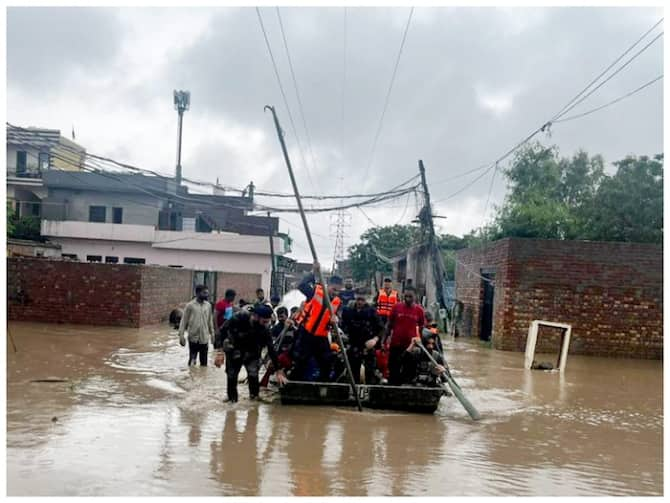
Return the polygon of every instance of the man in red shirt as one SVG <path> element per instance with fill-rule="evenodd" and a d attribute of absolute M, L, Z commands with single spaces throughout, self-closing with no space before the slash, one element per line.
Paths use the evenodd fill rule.
<path fill-rule="evenodd" d="M 389 367 L 389 384 L 396 386 L 403 384 L 402 363 L 404 353 L 410 344 L 413 338 L 420 334 L 424 324 L 424 311 L 422 307 L 415 303 L 416 292 L 413 287 L 406 287 L 403 296 L 404 302 L 395 304 L 391 311 L 386 331 L 386 341 L 390 338 L 390 348 L 388 365 Z"/>
<path fill-rule="evenodd" d="M 224 298 L 218 301 L 215 306 L 214 317 L 215 334 L 219 334 L 224 323 L 226 321 L 230 320 L 234 313 L 234 302 L 236 294 L 235 290 L 231 289 L 227 289 L 225 292 Z"/>

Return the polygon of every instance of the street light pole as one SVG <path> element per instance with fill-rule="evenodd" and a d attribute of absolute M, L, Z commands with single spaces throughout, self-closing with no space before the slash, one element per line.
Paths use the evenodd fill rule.
<path fill-rule="evenodd" d="M 174 106 L 178 113 L 178 139 L 177 154 L 176 177 L 176 184 L 178 188 L 181 184 L 182 176 L 181 155 L 182 137 L 183 113 L 190 108 L 190 91 L 174 90 Z"/>

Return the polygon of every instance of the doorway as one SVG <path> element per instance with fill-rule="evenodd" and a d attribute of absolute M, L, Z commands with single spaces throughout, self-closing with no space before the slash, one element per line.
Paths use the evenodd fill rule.
<path fill-rule="evenodd" d="M 488 272 L 482 271 L 481 287 L 483 291 L 481 310 L 481 318 L 479 339 L 483 341 L 490 341 L 492 334 L 493 317 L 494 311 L 495 283 L 495 272 Z"/>

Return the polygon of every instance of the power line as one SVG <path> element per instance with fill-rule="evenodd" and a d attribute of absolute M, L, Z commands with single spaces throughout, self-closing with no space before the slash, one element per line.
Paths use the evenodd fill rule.
<path fill-rule="evenodd" d="M 621 101 L 639 92 L 663 78 L 663 74 L 654 79 L 631 91 L 622 96 L 602 105 L 582 113 L 571 116 L 554 121 L 554 123 L 560 123 L 580 118 L 591 114 L 608 107 Z"/>
<path fill-rule="evenodd" d="M 346 84 L 347 68 L 347 6 L 344 7 L 343 28 L 343 50 L 342 73 L 342 85 L 341 108 L 341 144 L 342 156 L 344 156 L 345 120 Z"/>
<path fill-rule="evenodd" d="M 552 122 L 569 110 L 565 110 L 570 106 L 604 75 L 615 65 L 632 50 L 652 31 L 663 22 L 663 18 L 662 18 L 656 23 L 638 39 L 624 52 L 616 59 L 604 70 L 597 76 L 583 89 L 574 97 L 551 119 Z"/>
<path fill-rule="evenodd" d="M 305 158 L 301 143 L 297 133 L 297 131 L 285 92 L 281 80 L 278 69 L 265 28 L 259 8 L 255 7 L 261 29 L 263 34 L 268 52 L 270 56 L 277 81 L 284 103 L 286 107 L 290 122 L 302 160 L 310 182 L 315 192 L 319 192 L 313 180 Z"/>
<path fill-rule="evenodd" d="M 492 169 L 529 141 L 535 136 L 541 132 L 547 131 L 550 127 L 553 120 L 557 120 L 586 99 L 626 67 L 656 41 L 663 33 L 658 34 L 655 38 L 630 58 L 606 79 L 588 93 L 583 95 L 586 90 L 619 61 L 661 22 L 660 21 L 649 30 L 631 47 L 626 51 L 611 65 L 595 79 L 581 92 L 571 100 L 551 119 L 536 129 L 488 166 L 487 170 L 457 191 L 444 198 L 434 201 L 440 202 L 451 198 L 461 193 L 472 185 L 488 173 Z"/>
<path fill-rule="evenodd" d="M 389 85 L 379 123 L 374 137 L 373 144 L 368 163 L 366 167 L 364 178 L 366 178 L 370 168 L 373 163 L 378 141 L 382 128 L 389 102 L 391 93 L 395 80 L 399 64 L 404 47 L 407 35 L 411 22 L 412 17 L 414 10 L 413 6 L 410 11 L 403 35 Z"/>
<path fill-rule="evenodd" d="M 661 32 L 655 37 L 646 45 L 636 53 L 606 79 L 584 96 L 574 103 L 563 112 L 557 115 L 554 119 L 558 119 L 567 113 L 585 100 L 601 87 L 609 81 L 624 69 L 641 54 L 660 38 L 665 32 Z"/>
<path fill-rule="evenodd" d="M 486 216 L 490 199 L 492 192 L 493 187 L 495 178 L 498 170 L 498 164 L 496 164 L 493 173 L 490 184 L 484 209 L 483 217 L 483 221 L 486 221 Z"/>
<path fill-rule="evenodd" d="M 279 7 L 276 7 L 276 10 L 283 42 L 289 65 L 291 75 L 302 120 L 307 140 L 308 147 L 312 160 L 312 165 L 316 172 L 317 169 L 315 157 L 312 148 L 311 139 L 304 112 L 304 108 L 302 102 L 296 77 L 294 70 L 286 37 L 281 16 Z"/>

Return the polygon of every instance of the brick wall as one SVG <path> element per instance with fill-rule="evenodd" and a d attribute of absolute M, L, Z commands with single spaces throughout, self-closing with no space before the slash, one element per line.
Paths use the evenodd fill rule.
<path fill-rule="evenodd" d="M 85 263 L 35 258 L 7 258 L 7 303 L 9 320 L 136 327 L 164 322 L 174 307 L 191 299 L 192 271 L 165 267 L 119 264 Z"/>
<path fill-rule="evenodd" d="M 240 299 L 244 299 L 248 302 L 253 302 L 256 298 L 255 290 L 261 287 L 262 278 L 260 274 L 219 272 L 217 275 L 217 294 L 219 298 L 223 298 L 226 289 L 231 288 L 237 292 L 236 301 Z M 265 292 L 266 298 L 270 292 Z"/>
<path fill-rule="evenodd" d="M 568 323 L 573 327 L 570 353 L 605 356 L 662 359 L 662 246 L 646 244 L 524 239 L 514 238 L 501 240 L 479 250 L 469 249 L 458 253 L 459 260 L 477 272 L 486 267 L 497 267 L 503 274 L 496 277 L 494 318 L 492 342 L 496 349 L 524 351 L 529 323 L 535 319 Z M 481 298 L 481 279 L 467 275 L 467 268 L 457 264 L 457 296 L 472 313 L 473 321 L 469 331 L 464 319 L 462 333 L 477 336 Z M 549 329 L 541 329 L 536 352 L 558 352 L 559 334 Z"/>
<path fill-rule="evenodd" d="M 461 250 L 457 253 L 456 276 L 456 296 L 463 304 L 462 320 L 458 329 L 461 334 L 479 337 L 481 324 L 481 310 L 484 294 L 483 281 L 480 277 L 483 268 L 495 273 L 495 286 L 493 325 L 493 334 L 501 328 L 500 324 L 505 314 L 505 305 L 506 291 L 499 286 L 507 284 L 509 240 L 502 240 L 481 248 L 473 248 Z"/>
<path fill-rule="evenodd" d="M 141 293 L 140 320 L 141 325 L 156 324 L 167 320 L 171 311 L 179 305 L 189 301 L 192 297 L 192 286 L 193 270 L 154 266 L 141 267 L 141 278 L 142 282 Z"/>
<path fill-rule="evenodd" d="M 61 323 L 128 326 L 140 326 L 140 296 L 141 278 L 139 266 L 72 262 L 34 258 L 7 258 L 7 297 L 8 319 L 13 320 Z"/>

